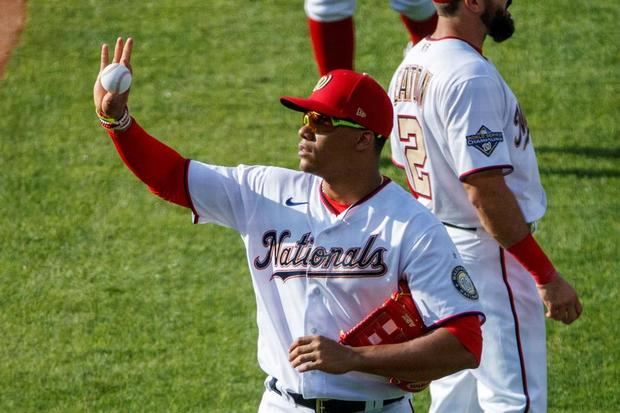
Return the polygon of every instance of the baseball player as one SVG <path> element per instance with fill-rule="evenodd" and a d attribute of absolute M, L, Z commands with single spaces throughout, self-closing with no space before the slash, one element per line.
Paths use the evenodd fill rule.
<path fill-rule="evenodd" d="M 257 301 L 258 360 L 268 379 L 259 412 L 411 412 L 410 394 L 393 384 L 391 379 L 422 383 L 477 365 L 481 351 L 480 310 L 477 291 L 443 225 L 398 185 L 378 173 L 380 151 L 392 127 L 392 106 L 386 92 L 368 75 L 340 69 L 321 78 L 309 98 L 282 97 L 283 105 L 304 114 L 299 134 L 300 172 L 276 167 L 252 166 L 222 167 L 187 159 L 146 133 L 130 115 L 126 106 L 129 92 L 120 95 L 106 92 L 97 79 L 94 89 L 96 111 L 126 166 L 158 196 L 192 210 L 194 223 L 214 223 L 232 228 L 242 235 Z M 401 279 L 407 286 L 429 334 L 394 344 L 353 347 L 338 343 L 341 331 L 349 331 L 397 290 Z M 129 67 L 133 41 L 118 39 L 113 60 Z M 101 70 L 109 63 L 108 48 L 102 47 Z M 381 328 L 389 332 L 392 323 L 386 322 Z"/>
<path fill-rule="evenodd" d="M 510 0 L 435 0 L 439 16 L 437 28 L 433 35 L 417 44 L 406 56 L 392 78 L 389 94 L 394 104 L 394 126 L 391 143 L 394 162 L 405 169 L 411 192 L 443 222 L 460 253 L 480 294 L 481 304 L 487 320 L 483 328 L 484 348 L 480 368 L 461 372 L 431 384 L 432 412 L 478 411 L 495 412 L 544 412 L 547 405 L 545 325 L 543 304 L 547 309 L 546 316 L 569 325 L 579 317 L 582 307 L 574 288 L 560 275 L 532 235 L 546 208 L 546 198 L 540 179 L 532 139 L 524 113 L 515 96 L 492 63 L 481 52 L 486 35 L 499 42 L 508 39 L 514 31 L 514 24 L 508 9 Z"/>
<path fill-rule="evenodd" d="M 323 75 L 334 69 L 353 69 L 355 42 L 355 34 L 353 17 L 356 5 L 356 0 L 305 0 L 305 7 L 312 46 L 319 73 Z M 431 0 L 390 0 L 391 7 L 400 14 L 401 19 L 409 34 L 412 43 L 416 43 L 426 36 L 432 33 L 435 28 L 437 20 L 436 12 Z"/>

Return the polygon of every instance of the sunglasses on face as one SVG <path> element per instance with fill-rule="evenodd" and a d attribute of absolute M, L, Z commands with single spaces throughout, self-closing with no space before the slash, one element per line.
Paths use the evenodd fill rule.
<path fill-rule="evenodd" d="M 314 111 L 310 111 L 305 113 L 303 117 L 303 124 L 310 127 L 314 132 L 327 132 L 331 131 L 336 127 L 340 126 L 353 128 L 358 129 L 368 129 L 363 126 L 347 120 L 330 117 L 319 113 Z"/>

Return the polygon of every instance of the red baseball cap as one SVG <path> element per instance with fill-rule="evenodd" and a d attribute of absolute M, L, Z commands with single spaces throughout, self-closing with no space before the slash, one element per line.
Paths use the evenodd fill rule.
<path fill-rule="evenodd" d="M 392 104 L 385 90 L 369 74 L 339 69 L 330 72 L 320 78 L 309 98 L 303 98 L 284 96 L 280 98 L 281 103 L 290 109 L 301 112 L 314 111 L 336 118 L 345 119 L 363 126 L 374 132 L 387 138 L 390 134 L 393 122 L 393 109 Z"/>

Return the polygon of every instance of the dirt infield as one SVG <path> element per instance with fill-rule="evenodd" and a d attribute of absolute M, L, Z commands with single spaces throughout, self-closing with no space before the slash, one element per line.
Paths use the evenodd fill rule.
<path fill-rule="evenodd" d="M 25 24 L 26 20 L 26 0 L 0 0 L 0 79 L 4 78 L 4 67 L 10 56 L 10 53 L 17 43 L 19 35 Z"/>

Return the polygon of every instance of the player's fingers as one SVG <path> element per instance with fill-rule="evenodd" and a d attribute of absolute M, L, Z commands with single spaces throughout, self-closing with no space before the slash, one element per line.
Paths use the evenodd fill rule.
<path fill-rule="evenodd" d="M 575 297 L 575 302 L 570 305 L 568 313 L 570 314 L 570 323 L 571 323 L 577 320 L 580 316 L 583 310 L 583 309 L 578 297 Z"/>
<path fill-rule="evenodd" d="M 133 40 L 132 38 L 128 38 L 123 48 L 122 55 L 120 61 L 120 63 L 131 69 L 130 61 L 133 45 Z"/>
<path fill-rule="evenodd" d="M 572 307 L 572 306 L 567 309 L 565 319 L 562 321 L 566 324 L 570 324 L 578 318 L 578 316 L 575 307 Z"/>
<path fill-rule="evenodd" d="M 297 340 L 291 345 L 291 346 L 289 349 L 289 360 L 297 356 L 301 351 L 300 349 L 301 345 Z"/>
<path fill-rule="evenodd" d="M 296 370 L 300 373 L 302 373 L 313 370 L 316 370 L 316 364 L 312 362 L 309 362 L 296 367 Z"/>
<path fill-rule="evenodd" d="M 120 37 L 118 37 L 115 46 L 114 54 L 113 63 L 119 63 L 122 55 L 123 49 L 123 39 Z"/>
<path fill-rule="evenodd" d="M 108 46 L 107 44 L 103 44 L 101 48 L 100 68 L 100 72 L 108 65 L 109 61 L 109 51 Z"/>
<path fill-rule="evenodd" d="M 548 318 L 555 319 L 558 313 L 558 307 L 552 304 L 548 303 L 547 306 L 547 311 L 545 314 Z"/>
<path fill-rule="evenodd" d="M 319 365 L 315 358 L 309 356 L 304 359 L 301 359 L 295 364 L 292 366 L 300 372 L 304 372 L 317 369 Z"/>
<path fill-rule="evenodd" d="M 289 361 L 299 357 L 303 355 L 312 354 L 313 350 L 314 352 L 314 347 L 310 345 L 300 345 L 296 347 L 289 353 Z"/>
<path fill-rule="evenodd" d="M 563 315 L 561 310 L 559 306 L 557 305 L 548 305 L 548 310 L 546 314 L 547 317 L 550 318 L 554 320 L 561 320 Z"/>
<path fill-rule="evenodd" d="M 294 340 L 292 344 L 290 346 L 288 350 L 289 353 L 293 352 L 300 344 L 299 342 L 299 338 L 295 340 Z"/>
<path fill-rule="evenodd" d="M 578 318 L 582 313 L 583 311 L 583 307 L 579 299 L 577 298 L 576 304 L 575 306 Z"/>
<path fill-rule="evenodd" d="M 300 354 L 291 360 L 290 361 L 291 365 L 295 368 L 296 368 L 306 363 L 310 362 L 314 362 L 316 359 L 316 357 L 314 353 L 307 353 L 305 354 Z"/>
<path fill-rule="evenodd" d="M 293 342 L 289 348 L 289 353 L 295 349 L 297 347 L 308 344 L 312 342 L 312 337 L 308 336 L 304 336 L 298 338 Z"/>

